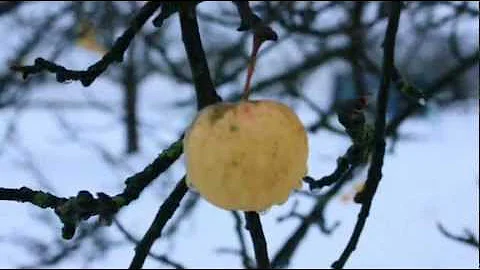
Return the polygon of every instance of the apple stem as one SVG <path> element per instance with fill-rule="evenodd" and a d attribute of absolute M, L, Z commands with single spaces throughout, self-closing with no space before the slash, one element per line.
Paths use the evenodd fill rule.
<path fill-rule="evenodd" d="M 252 54 L 251 52 L 250 60 L 248 66 L 246 82 L 244 88 L 242 99 L 247 101 L 250 93 L 250 85 L 256 62 L 256 57 L 260 47 L 265 40 L 258 35 L 254 33 L 253 43 Z"/>

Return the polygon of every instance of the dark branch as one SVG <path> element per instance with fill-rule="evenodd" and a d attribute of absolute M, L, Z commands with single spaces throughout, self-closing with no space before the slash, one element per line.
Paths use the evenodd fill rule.
<path fill-rule="evenodd" d="M 185 195 L 188 190 L 185 180 L 184 176 L 178 183 L 176 187 L 160 207 L 152 223 L 142 239 L 138 244 L 135 249 L 135 255 L 128 269 L 141 269 L 150 250 L 155 240 L 159 238 L 166 223 L 173 215 L 178 207 L 181 201 Z"/>
<path fill-rule="evenodd" d="M 338 158 L 337 161 L 337 166 L 334 172 L 317 180 L 309 176 L 303 177 L 303 181 L 309 185 L 309 190 L 318 190 L 324 187 L 329 186 L 337 182 L 342 180 L 344 176 L 346 176 L 356 164 L 349 162 L 348 153 L 347 150 L 347 154 Z"/>
<path fill-rule="evenodd" d="M 29 75 L 39 73 L 45 71 L 56 74 L 56 80 L 62 83 L 69 80 L 80 81 L 84 87 L 88 86 L 110 66 L 114 62 L 123 62 L 124 54 L 136 34 L 142 27 L 145 23 L 161 5 L 161 2 L 154 2 L 152 1 L 145 4 L 130 23 L 130 27 L 116 40 L 113 46 L 108 53 L 103 56 L 99 61 L 87 68 L 87 70 L 71 70 L 42 58 L 37 58 L 32 66 L 12 66 L 11 69 L 22 73 L 25 80 Z"/>
<path fill-rule="evenodd" d="M 351 170 L 349 173 L 340 179 L 324 194 L 318 197 L 314 206 L 308 214 L 308 215 L 302 217 L 303 222 L 301 222 L 292 234 L 273 257 L 271 264 L 273 268 L 283 268 L 287 267 L 297 248 L 306 236 L 310 225 L 317 224 L 323 232 L 325 228 L 328 234 L 338 226 L 338 222 L 334 224 L 331 228 L 327 228 L 325 224 L 324 211 L 327 205 L 333 197 L 337 195 L 346 182 L 352 178 Z"/>
<path fill-rule="evenodd" d="M 268 253 L 267 245 L 263 231 L 261 222 L 258 213 L 254 212 L 245 212 L 246 223 L 246 227 L 249 231 L 253 242 L 257 264 L 257 268 L 262 269 L 266 269 L 271 268 Z"/>
<path fill-rule="evenodd" d="M 195 6 L 183 5 L 180 11 L 180 20 L 183 43 L 186 51 L 194 81 L 197 100 L 197 109 L 199 110 L 208 105 L 221 101 L 221 99 L 216 92 L 211 78 L 207 62 L 201 40 L 196 15 Z"/>
<path fill-rule="evenodd" d="M 143 190 L 155 179 L 169 168 L 180 156 L 183 152 L 183 134 L 182 137 L 172 144 L 166 149 L 159 154 L 157 158 L 140 172 L 139 172 L 134 175 L 127 178 L 125 182 L 126 186 L 124 191 L 120 194 L 114 197 L 124 199 L 121 206 L 127 205 L 138 198 Z"/>
<path fill-rule="evenodd" d="M 365 185 L 365 189 L 362 192 L 362 207 L 352 235 L 345 249 L 338 260 L 333 263 L 332 267 L 338 269 L 343 268 L 351 254 L 355 249 L 369 214 L 372 201 L 382 176 L 382 172 L 383 160 L 385 152 L 385 137 L 386 111 L 388 99 L 388 92 L 392 73 L 394 65 L 394 52 L 396 36 L 399 22 L 401 7 L 401 2 L 390 2 L 391 7 L 390 11 L 388 24 L 384 41 L 384 51 L 381 83 L 377 101 L 377 114 L 375 123 L 374 144 L 374 150 L 372 156 L 372 162 L 368 172 L 368 177 Z"/>
<path fill-rule="evenodd" d="M 37 191 L 32 190 L 26 187 L 19 188 L 21 189 L 0 188 L 0 200 L 11 201 L 24 202 L 28 202 L 42 208 L 55 208 L 61 205 L 67 201 L 67 199 L 58 197 L 47 192 Z"/>
<path fill-rule="evenodd" d="M 42 208 L 49 208 L 53 209 L 64 225 L 62 230 L 62 234 L 65 239 L 71 239 L 74 235 L 77 226 L 80 221 L 85 220 L 93 216 L 98 215 L 100 219 L 108 224 L 121 207 L 128 205 L 132 201 L 137 199 L 142 191 L 155 179 L 175 162 L 183 152 L 182 141 L 182 137 L 167 149 L 162 152 L 156 159 L 143 170 L 134 175 L 127 178 L 125 182 L 126 186 L 123 192 L 112 197 L 103 193 L 97 193 L 97 199 L 89 191 L 80 191 L 76 196 L 68 198 L 58 197 L 54 195 L 40 191 L 34 191 L 28 188 L 24 187 L 17 189 L 0 188 L 0 200 L 23 202 L 28 202 Z"/>
<path fill-rule="evenodd" d="M 306 235 L 310 225 L 311 225 L 305 218 L 303 223 L 302 221 L 294 232 L 283 245 L 275 255 L 272 260 L 272 268 L 282 268 L 286 267 L 289 263 L 294 253 L 299 245 Z"/>
<path fill-rule="evenodd" d="M 24 4 L 24 1 L 2 1 L 2 3 L 0 3 L 0 16 L 1 16 L 9 12 L 13 11 L 19 7 L 23 4 Z"/>
<path fill-rule="evenodd" d="M 438 223 L 437 222 L 437 226 L 440 232 L 446 237 L 455 241 L 469 245 L 477 248 L 480 249 L 480 247 L 479 240 L 475 238 L 474 234 L 470 231 L 466 229 L 465 231 L 465 235 L 463 236 L 457 236 L 452 234 L 445 229 L 442 224 Z"/>
<path fill-rule="evenodd" d="M 309 185 L 310 190 L 319 189 L 333 184 L 342 180 L 345 176 L 349 175 L 352 170 L 359 165 L 367 163 L 372 150 L 372 129 L 370 125 L 366 124 L 364 110 L 367 104 L 365 97 L 360 97 L 360 98 L 347 101 L 339 107 L 338 116 L 339 121 L 344 127 L 353 144 L 348 149 L 345 154 L 337 159 L 337 166 L 334 172 L 317 180 L 307 175 L 303 180 Z"/>
<path fill-rule="evenodd" d="M 254 26 L 262 22 L 260 18 L 255 14 L 254 14 L 249 5 L 248 1 L 231 1 L 235 4 L 241 19 L 241 23 L 237 30 L 240 31 L 244 31 L 249 30 L 254 28 Z"/>
<path fill-rule="evenodd" d="M 198 204 L 201 199 L 200 195 L 197 193 L 192 193 L 189 193 L 182 204 L 182 206 L 178 211 L 174 219 L 170 221 L 170 225 L 165 230 L 163 233 L 163 237 L 171 237 L 176 233 L 180 226 L 182 222 L 188 218 L 193 213 L 196 208 L 195 208 Z"/>
<path fill-rule="evenodd" d="M 150 250 L 147 255 L 165 264 L 173 267 L 176 269 L 185 269 L 185 268 L 182 264 L 173 261 L 166 256 L 164 255 L 153 254 Z M 124 236 L 129 241 L 137 245 L 138 245 L 140 241 L 135 238 L 117 219 L 113 219 L 113 222 Z"/>
<path fill-rule="evenodd" d="M 256 14 L 254 14 L 249 5 L 248 1 L 233 1 L 237 8 L 239 14 L 241 18 L 241 26 L 236 30 L 241 31 L 251 30 L 263 40 L 269 40 L 274 41 L 278 40 L 278 36 L 274 30 L 269 26 L 264 23 Z"/>
<path fill-rule="evenodd" d="M 179 12 L 183 4 L 184 5 L 189 5 L 194 6 L 203 1 L 192 1 L 185 3 L 186 2 L 174 1 L 163 1 L 163 6 L 162 4 L 161 12 L 155 17 L 153 21 L 153 25 L 156 27 L 160 27 L 162 26 L 164 21 L 168 18 L 175 13 Z"/>

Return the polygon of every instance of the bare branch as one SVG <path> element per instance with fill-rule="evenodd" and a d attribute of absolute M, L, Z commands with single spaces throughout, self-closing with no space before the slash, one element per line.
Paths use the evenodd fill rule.
<path fill-rule="evenodd" d="M 217 102 L 221 100 L 220 96 L 216 92 L 211 78 L 201 40 L 196 15 L 195 6 L 190 6 L 186 5 L 181 8 L 180 13 L 180 21 L 183 41 L 190 65 L 195 86 L 197 101 L 197 108 L 199 110 L 206 106 Z"/>
<path fill-rule="evenodd" d="M 324 210 L 333 197 L 337 195 L 346 182 L 352 178 L 351 170 L 349 173 L 337 181 L 332 188 L 317 198 L 316 203 L 308 214 L 302 217 L 303 223 L 302 221 L 273 257 L 271 264 L 273 268 L 283 268 L 287 267 L 290 261 L 301 242 L 306 236 L 311 225 L 316 224 L 318 225 L 322 232 L 330 233 L 338 226 L 338 222 L 328 228 L 325 224 Z"/>
<path fill-rule="evenodd" d="M 159 255 L 149 251 L 147 255 L 165 264 L 173 267 L 176 269 L 185 269 L 185 267 L 181 264 L 177 262 L 175 262 L 170 259 L 165 255 Z M 113 218 L 113 222 L 124 236 L 128 240 L 136 245 L 138 245 L 140 241 L 135 238 L 118 220 L 119 219 Z"/>
<path fill-rule="evenodd" d="M 268 253 L 267 245 L 263 231 L 261 222 L 258 213 L 254 212 L 245 212 L 246 223 L 246 227 L 249 231 L 253 242 L 255 252 L 255 256 L 257 261 L 257 268 L 265 269 L 271 268 Z"/>
<path fill-rule="evenodd" d="M 132 176 L 128 177 L 125 181 L 126 186 L 123 192 L 113 197 L 108 196 L 104 193 L 97 193 L 98 198 L 95 199 L 91 193 L 87 191 L 80 191 L 76 196 L 68 198 L 58 197 L 52 194 L 39 191 L 35 191 L 25 187 L 18 189 L 4 188 L 0 188 L 0 201 L 4 200 L 22 202 L 28 202 L 42 208 L 52 208 L 61 220 L 64 225 L 62 230 L 62 234 L 65 239 L 71 239 L 74 235 L 76 227 L 81 220 L 85 220 L 96 215 L 108 224 L 120 208 L 125 206 L 137 199 L 142 191 L 155 179 L 175 162 L 183 152 L 182 141 L 182 137 L 168 148 L 163 151 L 156 159 L 143 170 Z"/>
<path fill-rule="evenodd" d="M 151 225 L 147 231 L 144 236 L 138 244 L 135 249 L 135 255 L 128 269 L 141 269 L 148 254 L 153 244 L 161 235 L 162 230 L 166 223 L 173 215 L 179 206 L 180 203 L 183 198 L 188 190 L 185 180 L 185 175 L 178 183 L 176 187 L 160 207 Z"/>
<path fill-rule="evenodd" d="M 123 62 L 124 54 L 136 34 L 142 27 L 145 23 L 161 5 L 161 2 L 155 2 L 151 1 L 146 3 L 130 23 L 130 27 L 116 40 L 113 46 L 108 53 L 104 55 L 101 59 L 91 66 L 86 70 L 70 70 L 62 66 L 41 58 L 37 58 L 32 66 L 12 66 L 11 69 L 22 73 L 25 80 L 29 75 L 39 73 L 45 71 L 56 74 L 56 80 L 59 82 L 63 82 L 71 80 L 80 80 L 83 86 L 88 87 L 99 76 L 114 62 Z"/>
<path fill-rule="evenodd" d="M 349 174 L 356 167 L 362 164 L 366 164 L 371 153 L 373 143 L 371 134 L 372 130 L 371 126 L 366 123 L 364 111 L 367 103 L 365 97 L 359 97 L 361 98 L 346 101 L 344 105 L 343 103 L 338 110 L 338 117 L 339 121 L 344 127 L 353 144 L 348 148 L 345 154 L 337 159 L 337 166 L 334 172 L 317 180 L 309 176 L 304 177 L 303 181 L 309 185 L 310 190 L 320 189 L 326 186 L 330 186 L 336 182 L 340 181 Z"/>
<path fill-rule="evenodd" d="M 396 35 L 398 28 L 402 2 L 390 2 L 391 7 L 390 11 L 388 24 L 384 41 L 384 49 L 382 77 L 377 102 L 377 114 L 375 124 L 374 144 L 375 146 L 372 157 L 372 162 L 369 170 L 365 188 L 362 192 L 362 207 L 352 235 L 345 249 L 342 253 L 339 259 L 332 264 L 333 268 L 339 269 L 343 268 L 351 254 L 355 249 L 369 214 L 372 201 L 382 176 L 382 172 L 383 160 L 385 152 L 385 137 L 386 111 L 388 99 L 388 92 L 390 84 L 392 71 L 394 66 L 394 52 Z"/>
<path fill-rule="evenodd" d="M 455 241 L 469 245 L 477 248 L 480 249 L 480 247 L 479 240 L 475 238 L 474 234 L 470 231 L 466 229 L 465 230 L 465 235 L 463 236 L 457 236 L 452 234 L 445 229 L 441 223 L 437 223 L 437 226 L 440 232 L 446 237 Z"/>
<path fill-rule="evenodd" d="M 0 188 L 0 200 L 11 201 L 24 202 L 28 202 L 42 208 L 55 208 L 63 204 L 67 199 L 65 198 L 58 197 L 52 194 L 40 191 L 35 191 L 30 189 L 26 187 L 23 187 L 19 189 L 4 188 Z"/>
<path fill-rule="evenodd" d="M 18 8 L 23 4 L 24 4 L 24 1 L 2 1 L 0 4 L 0 16 L 1 16 L 8 13 L 9 12 L 13 11 Z"/>

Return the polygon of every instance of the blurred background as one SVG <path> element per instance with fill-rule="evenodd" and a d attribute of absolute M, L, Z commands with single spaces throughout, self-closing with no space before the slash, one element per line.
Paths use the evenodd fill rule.
<path fill-rule="evenodd" d="M 10 70 L 11 65 L 31 65 L 38 56 L 72 69 L 85 69 L 102 57 L 128 26 L 135 13 L 145 4 L 140 1 L 1 2 L 0 8 L 0 187 L 15 188 L 25 186 L 50 192 L 63 197 L 75 196 L 79 190 L 112 194 L 120 193 L 127 177 L 143 169 L 168 145 L 178 139 L 196 114 L 195 94 L 190 69 L 182 41 L 178 16 L 175 12 L 158 28 L 147 22 L 128 48 L 123 63 L 114 64 L 89 87 L 83 87 L 80 82 L 57 83 L 53 74 L 43 73 L 25 79 Z M 479 125 L 479 7 L 478 2 L 452 1 L 404 2 L 396 44 L 396 66 L 403 80 L 422 91 L 423 95 L 405 93 L 393 85 L 388 106 L 388 137 L 383 175 L 364 233 L 346 268 L 478 268 L 479 202 Z M 389 12 L 384 2 L 249 1 L 253 11 L 277 32 L 279 40 L 266 42 L 260 51 L 252 86 L 252 99 L 274 99 L 289 105 L 298 114 L 309 133 L 309 175 L 317 179 L 334 172 L 337 158 L 345 153 L 351 142 L 336 117 L 340 107 L 351 100 L 363 96 L 369 99 L 368 111 L 373 115 L 376 93 L 379 87 L 383 52 L 382 44 Z M 182 157 L 144 191 L 139 199 L 121 211 L 110 227 L 100 226 L 94 217 L 83 223 L 73 240 L 61 239 L 61 223 L 52 211 L 14 202 L 0 201 L 0 268 L 30 267 L 47 268 L 126 268 L 133 257 L 135 244 L 147 230 L 158 208 L 185 172 Z M 311 193 L 306 185 L 285 203 L 261 214 L 271 259 L 278 268 L 327 268 L 340 254 L 350 237 L 360 206 L 353 202 L 353 197 L 366 178 L 366 164 L 351 173 L 342 186 Z M 242 268 L 250 266 L 255 254 L 242 215 L 214 207 L 190 190 L 159 240 L 155 243 L 145 264 L 146 268 Z M 196 5 L 200 32 L 215 89 L 224 100 L 235 101 L 240 98 L 253 34 L 239 31 L 240 18 L 233 2 L 208 1 Z M 472 234 L 477 240 L 477 247 L 450 238 L 449 234 L 463 236 Z"/>

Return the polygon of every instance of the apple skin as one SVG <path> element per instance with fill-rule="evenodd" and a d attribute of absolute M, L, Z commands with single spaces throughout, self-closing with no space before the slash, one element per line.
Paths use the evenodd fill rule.
<path fill-rule="evenodd" d="M 237 103 L 230 103 L 224 102 L 211 105 L 201 110 L 186 133 L 184 140 L 184 149 L 187 173 L 187 184 L 195 189 L 209 202 L 221 208 L 228 210 L 253 211 L 258 212 L 268 210 L 271 206 L 284 203 L 293 189 L 299 189 L 302 185 L 302 178 L 307 174 L 308 144 L 308 138 L 305 129 L 297 115 L 287 106 L 281 103 L 269 100 L 244 100 Z"/>

